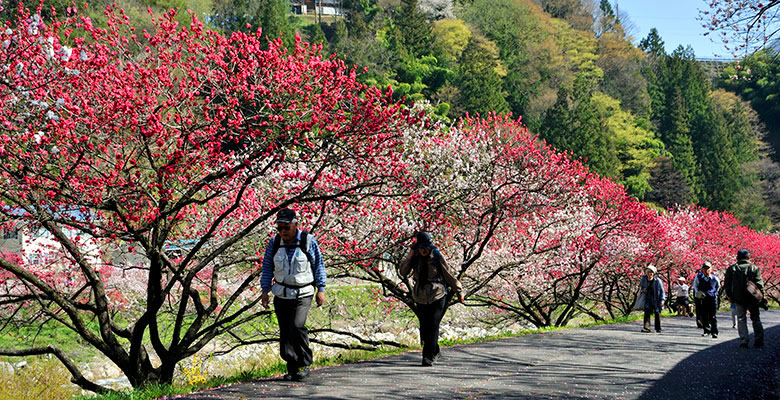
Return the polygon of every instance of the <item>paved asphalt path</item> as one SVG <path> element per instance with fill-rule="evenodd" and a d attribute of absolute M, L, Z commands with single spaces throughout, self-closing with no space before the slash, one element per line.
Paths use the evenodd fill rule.
<path fill-rule="evenodd" d="M 580 329 L 572 329 L 488 342 L 442 348 L 442 358 L 432 367 L 420 367 L 420 351 L 375 360 L 317 369 L 303 382 L 285 382 L 279 377 L 257 380 L 177 397 L 185 400 L 332 399 L 665 399 L 681 400 L 702 399 L 780 399 L 780 309 L 760 313 L 765 329 L 765 346 L 761 349 L 752 348 L 744 349 L 739 348 L 737 330 L 731 328 L 730 312 L 717 314 L 721 332 L 719 338 L 702 337 L 692 318 L 672 317 L 662 319 L 663 333 L 640 333 L 641 321 Z"/>

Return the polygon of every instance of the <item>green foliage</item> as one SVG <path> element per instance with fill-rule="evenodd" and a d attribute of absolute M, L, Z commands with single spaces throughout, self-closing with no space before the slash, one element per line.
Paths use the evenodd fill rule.
<path fill-rule="evenodd" d="M 725 120 L 726 130 L 728 134 L 731 146 L 735 152 L 736 161 L 740 164 L 758 160 L 758 139 L 748 116 L 749 110 L 749 105 L 745 104 L 738 96 L 724 90 L 716 90 L 712 93 L 715 104 L 722 113 Z"/>
<path fill-rule="evenodd" d="M 655 160 L 664 150 L 663 142 L 656 138 L 654 132 L 642 126 L 631 113 L 622 109 L 619 101 L 602 93 L 594 93 L 591 99 L 591 104 L 596 111 L 599 119 L 603 121 L 606 129 L 606 135 L 614 140 L 617 157 L 619 161 L 618 168 L 618 178 L 632 196 L 642 199 L 645 193 L 650 190 L 649 180 L 650 176 L 649 172 Z"/>
<path fill-rule="evenodd" d="M 506 101 L 502 87 L 501 78 L 496 71 L 497 63 L 490 55 L 489 51 L 472 37 L 462 54 L 459 65 L 459 80 L 458 85 L 461 95 L 461 103 L 465 109 L 474 114 L 486 114 L 492 112 L 502 113 L 509 111 L 509 106 Z"/>
<path fill-rule="evenodd" d="M 632 45 L 626 37 L 621 24 L 616 24 L 612 32 L 606 32 L 599 37 L 599 43 L 598 52 L 599 56 L 597 64 L 604 72 L 604 78 L 601 82 L 601 89 L 607 94 L 619 100 L 624 108 L 636 115 L 649 116 L 650 112 L 650 100 L 647 83 L 641 72 L 641 68 L 644 57 L 641 51 Z"/>
<path fill-rule="evenodd" d="M 640 47 L 643 51 L 652 56 L 657 57 L 666 55 L 664 47 L 664 42 L 661 38 L 656 28 L 652 28 L 649 33 L 648 36 L 640 41 Z"/>
<path fill-rule="evenodd" d="M 718 83 L 723 87 L 738 94 L 752 105 L 768 128 L 770 132 L 772 142 L 777 146 L 780 142 L 780 82 L 780 58 L 778 51 L 768 48 L 755 53 L 738 63 L 732 64 L 723 71 Z"/>
<path fill-rule="evenodd" d="M 498 46 L 500 52 L 499 56 L 508 71 L 507 75 L 503 78 L 503 88 L 507 95 L 505 100 L 514 114 L 523 116 L 523 120 L 533 132 L 537 130 L 545 112 L 555 101 L 556 85 L 551 85 L 550 77 L 558 79 L 567 68 L 563 64 L 561 54 L 554 40 L 542 24 L 543 12 L 536 4 L 530 1 L 500 0 L 475 0 L 464 9 L 462 17 L 466 22 L 474 26 Z"/>
<path fill-rule="evenodd" d="M 652 31 L 642 43 L 642 47 L 648 52 L 648 63 L 642 70 L 649 83 L 648 87 L 651 100 L 652 118 L 668 151 L 672 156 L 671 162 L 693 192 L 690 200 L 711 209 L 733 211 L 756 226 L 765 225 L 765 219 L 759 216 L 766 211 L 756 199 L 756 192 L 761 193 L 754 169 L 748 165 L 757 159 L 757 134 L 748 117 L 746 106 L 735 97 L 722 91 L 712 91 L 707 77 L 695 59 L 692 49 L 679 47 L 669 55 L 663 54 L 663 43 L 656 31 Z M 684 188 L 676 189 L 655 177 L 650 186 L 661 186 L 661 193 L 650 193 L 649 198 L 657 200 L 664 206 L 671 199 L 678 201 L 685 192 Z"/>
<path fill-rule="evenodd" d="M 402 57 L 407 54 L 418 57 L 430 54 L 433 41 L 431 33 L 432 31 L 430 22 L 428 22 L 426 16 L 417 9 L 417 0 L 401 0 L 401 6 L 396 12 L 393 17 L 393 26 L 397 30 L 400 40 L 398 44 L 400 53 Z"/>
<path fill-rule="evenodd" d="M 305 27 L 304 30 L 307 36 L 310 43 L 314 43 L 326 45 L 328 44 L 325 34 L 321 27 L 319 23 L 315 23 Z"/>
<path fill-rule="evenodd" d="M 601 99 L 602 110 L 598 109 L 599 99 L 594 105 L 593 94 L 584 78 L 579 77 L 571 94 L 564 86 L 559 89 L 557 102 L 547 112 L 540 131 L 540 136 L 553 146 L 561 150 L 567 150 L 584 159 L 589 167 L 603 176 L 620 177 L 622 168 L 618 153 L 616 138 L 609 135 L 607 126 L 610 113 L 603 97 Z M 637 187 L 640 192 L 647 190 Z"/>
<path fill-rule="evenodd" d="M 432 33 L 434 40 L 433 54 L 445 64 L 453 65 L 460 56 L 468 43 L 472 33 L 464 22 L 458 19 L 447 19 L 434 22 Z"/>
<path fill-rule="evenodd" d="M 83 361 L 95 356 L 96 352 L 87 347 L 73 331 L 51 321 L 47 321 L 36 327 L 24 326 L 17 327 L 13 325 L 4 325 L 0 333 L 0 348 L 17 348 L 44 347 L 51 343 L 63 344 L 59 347 L 71 357 L 78 361 Z M 97 333 L 98 329 L 96 322 L 89 327 Z M 34 315 L 30 315 L 29 318 L 39 318 Z"/>
<path fill-rule="evenodd" d="M 739 164 L 733 147 L 729 138 L 725 119 L 722 111 L 712 102 L 707 113 L 695 120 L 694 131 L 699 130 L 700 134 L 695 142 L 697 157 L 701 166 L 703 192 L 700 204 L 714 210 L 730 210 L 735 200 L 735 196 L 741 188 L 741 180 Z"/>
<path fill-rule="evenodd" d="M 552 17 L 564 20 L 574 28 L 583 31 L 591 29 L 594 22 L 594 18 L 592 10 L 586 8 L 587 3 L 580 0 L 540 0 L 545 12 L 549 13 Z"/>
<path fill-rule="evenodd" d="M 670 112 L 667 117 L 663 119 L 661 133 L 662 137 L 667 149 L 672 156 L 675 168 L 684 178 L 689 187 L 695 188 L 698 180 L 699 168 L 694 152 L 693 145 L 691 138 L 691 129 L 688 110 L 680 90 L 674 90 L 669 98 L 672 102 L 667 106 L 665 103 L 663 109 L 669 108 Z M 693 201 L 696 199 L 692 197 L 684 200 L 689 201 Z"/>

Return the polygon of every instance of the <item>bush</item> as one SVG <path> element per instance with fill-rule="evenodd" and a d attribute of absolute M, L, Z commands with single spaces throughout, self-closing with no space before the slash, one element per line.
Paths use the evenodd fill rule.
<path fill-rule="evenodd" d="M 68 399 L 80 393 L 80 389 L 70 384 L 70 376 L 60 362 L 56 360 L 42 360 L 38 359 L 30 362 L 27 366 L 11 373 L 4 371 L 0 372 L 0 399 L 9 400 L 57 400 Z"/>

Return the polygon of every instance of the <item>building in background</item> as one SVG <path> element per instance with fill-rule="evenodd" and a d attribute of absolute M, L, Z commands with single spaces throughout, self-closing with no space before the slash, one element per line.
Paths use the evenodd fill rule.
<path fill-rule="evenodd" d="M 291 0 L 292 13 L 300 15 L 329 15 L 338 16 L 342 15 L 341 0 Z"/>

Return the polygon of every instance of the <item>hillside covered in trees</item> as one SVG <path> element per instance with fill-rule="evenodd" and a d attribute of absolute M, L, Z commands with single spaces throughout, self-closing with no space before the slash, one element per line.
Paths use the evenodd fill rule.
<path fill-rule="evenodd" d="M 228 33 L 232 31 L 255 32 L 260 28 L 268 39 L 280 37 L 290 47 L 298 33 L 304 41 L 322 44 L 327 51 L 357 67 L 363 84 L 393 88 L 395 98 L 422 107 L 446 124 L 468 114 L 511 113 L 542 139 L 585 160 L 589 168 L 622 184 L 633 197 L 665 209 L 690 202 L 715 210 L 728 210 L 754 229 L 776 230 L 780 223 L 780 167 L 774 150 L 778 143 L 778 59 L 776 51 L 765 50 L 726 68 L 722 76 L 709 76 L 697 61 L 692 48 L 665 49 L 662 32 L 633 33 L 629 15 L 618 14 L 609 0 L 342 0 L 340 16 L 290 15 L 290 0 L 124 0 L 116 2 L 136 22 L 148 9 L 157 14 L 168 8 L 190 9 L 213 28 Z M 71 3 L 64 0 L 44 1 L 44 19 L 73 12 Z M 101 23 L 102 12 L 112 1 L 94 0 L 86 8 L 97 26 Z M 3 19 L 11 19 L 18 2 L 4 1 Z M 183 22 L 191 17 L 182 11 L 177 17 Z"/>

